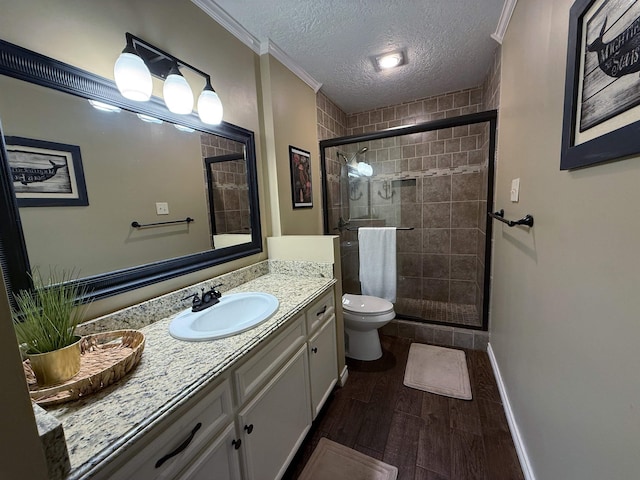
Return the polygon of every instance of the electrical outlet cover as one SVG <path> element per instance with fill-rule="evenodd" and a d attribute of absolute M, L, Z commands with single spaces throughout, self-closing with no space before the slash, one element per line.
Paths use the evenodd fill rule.
<path fill-rule="evenodd" d="M 519 186 L 520 180 L 521 179 L 517 178 L 512 180 L 512 182 L 510 194 L 510 198 L 512 202 L 518 202 L 519 198 Z"/>
<path fill-rule="evenodd" d="M 157 215 L 167 215 L 169 214 L 169 210 L 168 203 L 164 202 L 157 202 L 156 205 L 156 209 Z"/>

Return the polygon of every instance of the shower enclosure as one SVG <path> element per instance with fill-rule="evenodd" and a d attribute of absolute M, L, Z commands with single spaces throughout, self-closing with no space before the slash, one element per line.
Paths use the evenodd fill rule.
<path fill-rule="evenodd" d="M 490 252 L 491 221 L 487 214 L 492 209 L 496 120 L 496 110 L 364 134 L 320 141 L 324 188 L 324 233 L 340 235 L 344 293 L 360 293 L 359 272 L 358 226 L 397 226 L 397 300 L 395 306 L 397 317 L 416 321 L 487 330 Z"/>

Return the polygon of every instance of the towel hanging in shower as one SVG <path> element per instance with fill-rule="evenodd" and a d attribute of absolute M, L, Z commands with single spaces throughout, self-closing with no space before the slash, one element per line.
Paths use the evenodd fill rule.
<path fill-rule="evenodd" d="M 383 298 L 393 303 L 396 301 L 396 227 L 360 227 L 358 231 L 359 249 L 359 277 L 361 285 L 362 294 Z"/>

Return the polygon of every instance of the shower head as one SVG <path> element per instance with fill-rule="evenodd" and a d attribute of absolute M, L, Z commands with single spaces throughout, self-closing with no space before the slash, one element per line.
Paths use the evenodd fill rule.
<path fill-rule="evenodd" d="M 356 155 L 361 154 L 367 151 L 368 151 L 368 147 L 362 147 L 357 153 L 356 151 Z"/>

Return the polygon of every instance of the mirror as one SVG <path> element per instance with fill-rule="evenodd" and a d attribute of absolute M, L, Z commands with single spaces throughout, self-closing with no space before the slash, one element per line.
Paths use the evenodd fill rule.
<path fill-rule="evenodd" d="M 0 88 L 4 92 L 0 102 L 3 138 L 0 219 L 0 255 L 7 284 L 12 291 L 31 287 L 28 274 L 32 266 L 45 271 L 51 266 L 78 270 L 95 298 L 105 297 L 262 251 L 258 204 L 254 133 L 224 122 L 218 126 L 204 125 L 195 114 L 183 116 L 170 113 L 159 98 L 142 104 L 123 99 L 111 81 L 0 40 Z M 120 109 L 116 113 L 95 109 L 86 99 L 103 102 Z"/>

